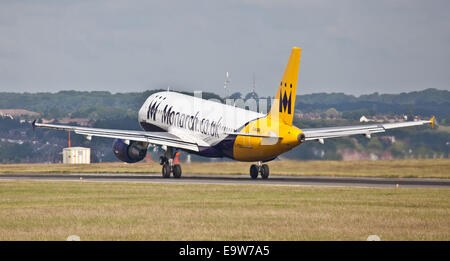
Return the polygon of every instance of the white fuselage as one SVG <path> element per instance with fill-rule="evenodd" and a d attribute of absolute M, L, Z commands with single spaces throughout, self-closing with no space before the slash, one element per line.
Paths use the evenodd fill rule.
<path fill-rule="evenodd" d="M 263 114 L 220 103 L 174 92 L 164 92 L 166 91 L 153 94 L 149 96 L 139 111 L 138 118 L 139 122 L 144 130 L 149 131 L 166 131 L 178 136 L 194 138 L 204 146 L 211 146 L 216 144 L 227 137 L 227 133 L 232 133 L 237 131 L 251 121 L 266 116 Z"/>

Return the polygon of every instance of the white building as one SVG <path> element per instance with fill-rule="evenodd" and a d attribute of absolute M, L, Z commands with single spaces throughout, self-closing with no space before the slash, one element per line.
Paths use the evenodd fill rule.
<path fill-rule="evenodd" d="M 368 122 L 371 120 L 368 119 L 364 116 L 363 115 L 360 119 L 360 122 Z"/>
<path fill-rule="evenodd" d="M 63 148 L 63 163 L 66 164 L 90 164 L 90 148 L 78 147 L 71 147 L 67 148 Z"/>

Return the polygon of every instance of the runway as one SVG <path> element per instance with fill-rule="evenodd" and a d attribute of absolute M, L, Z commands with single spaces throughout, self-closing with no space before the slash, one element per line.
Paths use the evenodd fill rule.
<path fill-rule="evenodd" d="M 229 184 L 274 185 L 296 186 L 343 187 L 349 186 L 352 187 L 364 187 L 395 188 L 397 184 L 403 188 L 450 188 L 450 180 L 444 179 L 402 178 L 378 178 L 356 177 L 335 177 L 313 176 L 288 176 L 274 175 L 265 180 L 259 179 L 253 180 L 247 175 L 216 175 L 194 174 L 183 174 L 182 178 L 178 179 L 172 178 L 166 179 L 161 177 L 161 173 L 137 174 L 108 173 L 100 174 L 74 173 L 66 174 L 45 173 L 34 174 L 25 173 L 21 174 L 0 174 L 0 180 L 18 180 L 41 181 L 61 181 L 106 182 L 127 182 L 150 183 L 200 184 Z"/>

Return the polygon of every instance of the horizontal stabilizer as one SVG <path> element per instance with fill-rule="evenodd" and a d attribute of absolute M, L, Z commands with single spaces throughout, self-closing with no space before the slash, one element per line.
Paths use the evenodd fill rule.
<path fill-rule="evenodd" d="M 341 137 L 349 136 L 354 135 L 364 135 L 369 138 L 371 134 L 376 133 L 381 133 L 388 129 L 427 125 L 429 124 L 433 126 L 433 122 L 434 118 L 424 121 L 415 121 L 403 122 L 387 123 L 367 125 L 350 126 L 336 127 L 316 128 L 308 129 L 303 129 L 303 134 L 304 132 L 307 141 L 313 140 L 318 141 L 322 143 L 323 139 Z"/>

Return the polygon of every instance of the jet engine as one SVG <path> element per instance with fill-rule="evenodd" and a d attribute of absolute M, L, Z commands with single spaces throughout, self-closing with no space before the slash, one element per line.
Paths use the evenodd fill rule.
<path fill-rule="evenodd" d="M 300 143 L 303 143 L 306 139 L 305 135 L 306 134 L 303 133 L 299 134 L 297 138 Z"/>
<path fill-rule="evenodd" d="M 126 142 L 121 139 L 115 139 L 113 143 L 113 151 L 116 157 L 122 161 L 129 163 L 134 163 L 142 160 L 146 156 L 148 145 L 146 142 L 130 141 L 128 145 Z"/>

